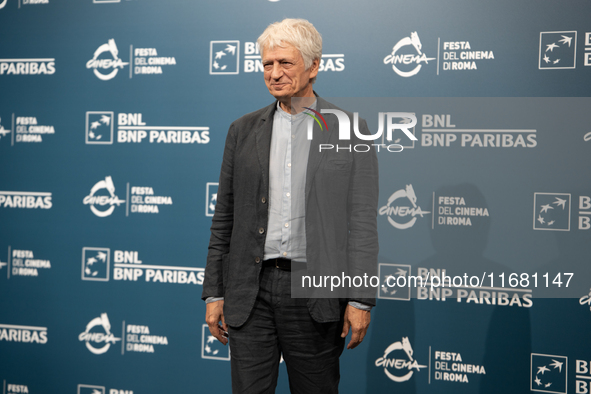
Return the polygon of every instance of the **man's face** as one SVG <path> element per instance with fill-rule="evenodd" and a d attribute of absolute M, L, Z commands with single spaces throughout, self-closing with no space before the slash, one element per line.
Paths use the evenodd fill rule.
<path fill-rule="evenodd" d="M 301 54 L 294 46 L 288 44 L 284 47 L 276 47 L 272 49 L 264 48 L 262 54 L 262 61 L 264 68 L 264 74 L 265 82 L 271 94 L 277 99 L 281 101 L 294 97 L 309 97 L 313 96 L 312 85 L 309 80 L 318 74 L 318 59 L 314 61 L 309 69 L 305 70 L 304 60 Z"/>

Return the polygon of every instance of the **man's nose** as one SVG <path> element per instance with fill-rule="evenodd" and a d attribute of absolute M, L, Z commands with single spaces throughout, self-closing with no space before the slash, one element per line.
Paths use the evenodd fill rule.
<path fill-rule="evenodd" d="M 272 71 L 271 76 L 273 79 L 277 79 L 281 78 L 283 74 L 283 70 L 280 64 L 279 63 L 275 63 L 274 62 Z"/>

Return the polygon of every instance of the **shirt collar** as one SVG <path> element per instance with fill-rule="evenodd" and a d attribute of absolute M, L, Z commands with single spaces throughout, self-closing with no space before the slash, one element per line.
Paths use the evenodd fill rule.
<path fill-rule="evenodd" d="M 301 112 L 295 115 L 292 115 L 286 112 L 282 109 L 279 101 L 277 101 L 276 108 L 276 112 L 281 116 L 291 121 L 297 121 L 303 118 L 306 114 L 310 114 L 311 112 L 312 111 L 306 110 Z M 316 110 L 318 100 L 317 99 L 307 108 L 310 108 Z"/>

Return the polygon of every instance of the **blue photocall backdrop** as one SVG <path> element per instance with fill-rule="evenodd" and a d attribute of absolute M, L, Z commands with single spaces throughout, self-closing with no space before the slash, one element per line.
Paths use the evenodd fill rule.
<path fill-rule="evenodd" d="M 591 183 L 590 170 L 591 4 L 587 1 L 386 1 L 224 0 L 207 2 L 136 0 L 0 0 L 0 377 L 2 394 L 35 393 L 121 394 L 231 392 L 229 350 L 210 336 L 204 321 L 205 306 L 200 295 L 225 136 L 232 121 L 273 101 L 264 84 L 256 39 L 268 24 L 290 16 L 309 19 L 323 35 L 323 56 L 315 89 L 318 94 L 367 119 L 371 131 L 377 130 L 378 112 L 415 113 L 414 143 L 403 134 L 392 137 L 405 148 L 401 153 L 380 152 L 379 282 L 414 277 L 476 276 L 482 283 L 455 286 L 379 288 L 370 328 L 363 344 L 341 356 L 341 393 L 589 393 L 591 389 L 591 290 Z M 289 393 L 286 371 L 282 363 L 277 393 Z"/>

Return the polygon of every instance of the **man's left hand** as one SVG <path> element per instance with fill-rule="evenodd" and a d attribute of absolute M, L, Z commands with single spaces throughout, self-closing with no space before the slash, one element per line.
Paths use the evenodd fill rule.
<path fill-rule="evenodd" d="M 361 343 L 365 336 L 371 320 L 370 311 L 365 311 L 354 307 L 350 305 L 347 305 L 344 316 L 344 323 L 341 337 L 345 338 L 349 332 L 349 328 L 351 328 L 352 336 L 350 341 L 347 346 L 347 349 L 352 349 L 356 347 Z"/>

